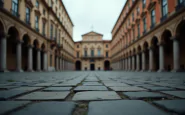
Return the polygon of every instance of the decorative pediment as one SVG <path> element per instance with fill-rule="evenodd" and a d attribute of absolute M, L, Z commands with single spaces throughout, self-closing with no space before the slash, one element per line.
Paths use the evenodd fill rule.
<path fill-rule="evenodd" d="M 147 13 L 148 12 L 144 11 L 141 13 L 141 17 L 144 17 Z"/>
<path fill-rule="evenodd" d="M 102 34 L 92 31 L 90 32 L 89 32 L 85 34 L 81 35 L 84 36 L 104 36 Z"/>
<path fill-rule="evenodd" d="M 156 1 L 151 2 L 153 1 L 151 1 L 148 6 L 147 9 L 150 10 L 154 7 L 155 7 L 156 3 Z"/>
<path fill-rule="evenodd" d="M 31 8 L 35 7 L 34 6 L 32 2 L 32 0 L 25 0 L 26 4 Z"/>

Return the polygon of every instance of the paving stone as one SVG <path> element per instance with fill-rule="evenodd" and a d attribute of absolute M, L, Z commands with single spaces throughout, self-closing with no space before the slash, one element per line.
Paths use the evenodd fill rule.
<path fill-rule="evenodd" d="M 64 100 L 70 92 L 68 91 L 64 91 L 66 92 L 34 92 L 23 96 L 16 98 L 19 100 Z"/>
<path fill-rule="evenodd" d="M 176 90 L 173 88 L 166 87 L 158 86 L 148 86 L 150 87 L 144 86 L 144 88 L 155 91 L 165 91 Z"/>
<path fill-rule="evenodd" d="M 61 83 L 59 84 L 55 84 L 51 86 L 56 87 L 63 87 L 61 86 L 66 87 L 75 86 L 79 83 Z"/>
<path fill-rule="evenodd" d="M 15 115 L 72 115 L 73 112 L 75 108 L 76 104 L 73 102 L 39 102 L 41 103 L 37 103 L 29 105 L 26 107 L 12 114 Z"/>
<path fill-rule="evenodd" d="M 146 91 L 146 89 L 134 86 L 131 86 L 127 87 L 109 87 L 115 91 Z"/>
<path fill-rule="evenodd" d="M 69 91 L 73 88 L 71 87 L 49 87 L 45 89 L 42 90 L 45 91 Z"/>
<path fill-rule="evenodd" d="M 6 90 L 16 88 L 20 86 L 0 86 L 0 90 Z"/>
<path fill-rule="evenodd" d="M 112 100 L 121 99 L 117 94 L 116 92 L 110 91 L 87 91 L 85 92 L 79 92 L 75 94 L 72 100 L 78 101 L 81 100 Z"/>
<path fill-rule="evenodd" d="M 117 101 L 104 101 L 94 102 L 90 102 L 88 111 L 88 115 L 169 115 L 163 111 L 158 109 L 150 104 L 140 100 L 119 100 Z"/>
<path fill-rule="evenodd" d="M 178 97 L 183 98 L 185 98 L 185 91 L 160 91 L 163 93 L 167 94 Z"/>
<path fill-rule="evenodd" d="M 102 86 L 103 84 L 96 82 L 83 82 L 83 85 L 86 86 Z"/>
<path fill-rule="evenodd" d="M 41 83 L 33 85 L 34 86 L 44 87 L 45 86 L 50 86 L 54 84 L 55 83 Z"/>
<path fill-rule="evenodd" d="M 14 97 L 27 92 L 29 91 L 21 90 L 16 90 L 12 89 L 10 90 L 6 90 L 0 91 L 0 100 L 2 100 Z"/>
<path fill-rule="evenodd" d="M 155 99 L 162 98 L 166 98 L 166 96 L 162 94 L 151 92 L 124 92 L 123 94 L 127 96 L 132 99 L 139 99 L 150 98 Z"/>
<path fill-rule="evenodd" d="M 18 87 L 20 88 L 16 88 L 13 90 L 18 90 L 31 91 L 38 90 L 44 87 Z"/>
<path fill-rule="evenodd" d="M 5 114 L 7 112 L 11 111 L 15 109 L 23 106 L 31 102 L 27 101 L 0 101 L 0 106 L 1 104 L 0 110 L 0 114 Z"/>
<path fill-rule="evenodd" d="M 124 83 L 118 83 L 114 82 L 116 83 L 104 83 L 105 86 L 113 86 L 117 87 L 122 86 L 130 86 Z"/>
<path fill-rule="evenodd" d="M 185 114 L 185 100 L 164 100 L 160 101 L 154 101 L 153 103 L 160 107 L 161 107 L 169 111 L 177 113 L 183 115 Z"/>
<path fill-rule="evenodd" d="M 75 88 L 74 91 L 107 91 L 108 89 L 104 86 L 79 86 Z"/>

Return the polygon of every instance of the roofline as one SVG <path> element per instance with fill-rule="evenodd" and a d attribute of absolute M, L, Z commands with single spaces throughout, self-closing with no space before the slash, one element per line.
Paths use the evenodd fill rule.
<path fill-rule="evenodd" d="M 127 0 L 124 6 L 123 7 L 121 12 L 113 28 L 111 32 L 112 34 L 114 29 L 115 29 L 116 25 L 118 22 L 121 16 L 121 15 L 123 12 L 125 8 L 127 3 L 129 0 Z"/>
<path fill-rule="evenodd" d="M 70 17 L 68 12 L 62 0 L 59 0 L 62 4 L 67 15 L 73 27 L 74 27 L 74 25 L 71 19 L 71 17 Z"/>
<path fill-rule="evenodd" d="M 83 36 L 84 36 L 89 33 L 93 32 L 98 34 L 102 36 L 104 35 L 99 33 L 98 33 L 94 31 L 89 31 L 91 32 L 88 32 L 82 35 Z"/>

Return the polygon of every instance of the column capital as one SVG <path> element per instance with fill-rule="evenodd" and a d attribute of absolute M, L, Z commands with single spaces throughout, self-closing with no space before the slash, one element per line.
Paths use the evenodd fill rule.
<path fill-rule="evenodd" d="M 23 42 L 23 40 L 16 40 L 16 43 L 20 44 L 18 43 L 22 44 Z"/>
<path fill-rule="evenodd" d="M 29 48 L 33 48 L 34 46 L 30 44 L 26 46 Z"/>
<path fill-rule="evenodd" d="M 36 48 L 37 51 L 41 51 L 41 49 L 40 48 Z"/>
<path fill-rule="evenodd" d="M 154 48 L 154 46 L 151 46 L 147 49 L 149 50 L 153 50 Z"/>
<path fill-rule="evenodd" d="M 162 41 L 157 44 L 159 46 L 163 46 L 164 44 L 164 42 Z"/>
<path fill-rule="evenodd" d="M 2 31 L 1 33 L 0 31 L 0 38 L 7 38 L 9 35 L 6 33 Z"/>

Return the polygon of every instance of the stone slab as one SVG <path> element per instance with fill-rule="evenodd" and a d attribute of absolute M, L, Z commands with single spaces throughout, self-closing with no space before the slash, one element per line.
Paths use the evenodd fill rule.
<path fill-rule="evenodd" d="M 29 91 L 21 90 L 16 90 L 10 89 L 12 90 L 8 90 L 0 91 L 0 100 L 2 100 L 14 97 L 22 94 L 27 92 Z"/>
<path fill-rule="evenodd" d="M 75 86 L 79 83 L 74 82 L 76 83 L 65 83 L 55 84 L 51 86 L 53 87 L 66 87 Z"/>
<path fill-rule="evenodd" d="M 114 82 L 116 83 L 104 83 L 104 85 L 109 87 L 110 86 L 118 87 L 125 86 L 131 86 L 124 83 L 118 83 Z"/>
<path fill-rule="evenodd" d="M 45 91 L 69 91 L 73 88 L 71 87 L 49 87 L 45 89 L 42 90 Z"/>
<path fill-rule="evenodd" d="M 79 86 L 75 88 L 74 91 L 107 91 L 108 89 L 104 86 Z"/>
<path fill-rule="evenodd" d="M 177 113 L 181 115 L 184 115 L 185 113 L 185 100 L 161 100 L 163 101 L 158 101 L 152 102 L 155 104 L 160 107 L 161 107 L 169 111 Z"/>
<path fill-rule="evenodd" d="M 83 85 L 86 86 L 102 86 L 103 84 L 96 82 L 83 82 Z"/>
<path fill-rule="evenodd" d="M 18 87 L 20 88 L 16 88 L 13 90 L 18 90 L 31 91 L 38 90 L 44 87 Z"/>
<path fill-rule="evenodd" d="M 80 101 L 84 100 L 82 101 L 87 100 L 112 100 L 121 99 L 116 92 L 112 91 L 88 91 L 84 92 L 79 92 L 75 94 L 72 100 L 77 101 L 82 100 Z"/>
<path fill-rule="evenodd" d="M 162 98 L 166 98 L 166 96 L 165 95 L 153 92 L 124 92 L 123 94 L 127 96 L 131 99 L 141 99 L 148 98 L 157 99 Z"/>
<path fill-rule="evenodd" d="M 131 91 L 129 92 L 136 91 L 146 91 L 146 89 L 134 86 L 131 86 L 127 87 L 109 87 L 115 91 L 129 91 L 127 92 Z"/>
<path fill-rule="evenodd" d="M 19 86 L 0 86 L 0 90 L 6 90 L 16 88 Z"/>
<path fill-rule="evenodd" d="M 39 83 L 32 86 L 36 86 L 43 87 L 46 86 L 50 86 L 54 84 L 55 83 Z"/>
<path fill-rule="evenodd" d="M 34 92 L 17 98 L 15 99 L 22 100 L 64 100 L 70 92 L 68 91 L 64 91 L 66 92 Z"/>
<path fill-rule="evenodd" d="M 173 88 L 166 87 L 158 86 L 152 86 L 150 87 L 144 86 L 144 88 L 154 91 L 167 91 L 176 90 Z"/>
<path fill-rule="evenodd" d="M 104 101 L 90 102 L 88 111 L 88 115 L 169 115 L 163 111 L 158 109 L 150 104 L 140 100 L 118 100 L 116 101 Z"/>
<path fill-rule="evenodd" d="M 0 110 L 0 114 L 5 114 L 7 112 L 11 111 L 15 109 L 23 106 L 31 102 L 27 101 L 0 101 L 0 106 L 1 104 Z"/>
<path fill-rule="evenodd" d="M 72 115 L 73 111 L 74 111 L 75 107 L 76 106 L 74 102 L 39 102 L 41 103 L 37 103 L 29 105 L 26 107 L 12 114 L 15 115 Z"/>
<path fill-rule="evenodd" d="M 160 91 L 163 93 L 167 94 L 178 97 L 183 98 L 185 98 L 185 91 Z"/>

